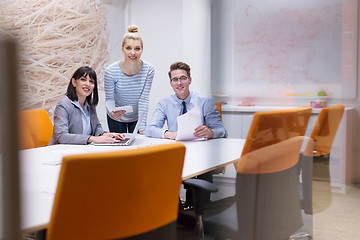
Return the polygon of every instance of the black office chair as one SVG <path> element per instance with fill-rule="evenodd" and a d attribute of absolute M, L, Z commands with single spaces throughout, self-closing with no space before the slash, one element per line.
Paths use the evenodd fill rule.
<path fill-rule="evenodd" d="M 222 167 L 196 177 L 196 179 L 188 179 L 183 182 L 184 188 L 186 191 L 186 202 L 181 206 L 186 208 L 193 207 L 195 216 L 195 218 L 191 217 L 188 217 L 187 213 L 179 212 L 179 217 L 178 222 L 183 225 L 194 226 L 195 232 L 204 237 L 203 219 L 204 209 L 205 204 L 210 200 L 210 194 L 219 190 L 213 183 L 213 174 L 223 174 L 225 171 L 225 167 Z M 221 119 L 222 119 L 222 103 L 214 103 Z"/>

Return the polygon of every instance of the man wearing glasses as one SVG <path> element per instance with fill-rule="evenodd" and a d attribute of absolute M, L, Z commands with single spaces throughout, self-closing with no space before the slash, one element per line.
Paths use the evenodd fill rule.
<path fill-rule="evenodd" d="M 147 127 L 145 132 L 148 137 L 162 138 L 175 139 L 177 135 L 177 117 L 180 115 L 185 113 L 195 107 L 198 106 L 201 112 L 203 125 L 196 128 L 193 135 L 198 138 L 214 138 L 227 137 L 227 133 L 224 127 L 221 119 L 212 100 L 208 97 L 204 97 L 195 92 L 190 92 L 189 87 L 192 81 L 190 74 L 190 67 L 188 64 L 181 62 L 176 62 L 171 65 L 168 74 L 170 79 L 170 83 L 175 93 L 161 100 L 158 104 L 154 112 L 150 123 Z M 166 120 L 167 122 L 168 129 L 164 130 L 163 127 Z"/>

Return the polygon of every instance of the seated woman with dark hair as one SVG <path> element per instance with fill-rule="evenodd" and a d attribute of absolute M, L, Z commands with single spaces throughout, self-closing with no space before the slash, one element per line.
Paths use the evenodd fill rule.
<path fill-rule="evenodd" d="M 124 135 L 117 133 L 109 133 L 104 131 L 97 116 L 96 109 L 99 100 L 98 96 L 97 79 L 95 71 L 89 67 L 85 66 L 76 70 L 69 83 L 66 94 L 58 104 L 57 104 L 54 115 L 54 132 L 50 144 L 78 144 L 99 143 L 114 143 L 124 139 Z"/>

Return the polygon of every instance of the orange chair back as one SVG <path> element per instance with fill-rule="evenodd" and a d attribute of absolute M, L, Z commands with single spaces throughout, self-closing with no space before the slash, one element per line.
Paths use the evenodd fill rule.
<path fill-rule="evenodd" d="M 337 105 L 335 106 L 323 108 L 320 112 L 316 122 L 313 129 L 310 137 L 314 140 L 314 146 L 307 146 L 307 150 L 313 147 L 313 156 L 318 156 L 328 154 L 330 153 L 331 149 L 336 133 L 341 121 L 344 111 L 344 105 Z"/>
<path fill-rule="evenodd" d="M 222 103 L 214 103 L 218 112 L 219 112 L 220 116 L 221 119 L 222 117 Z"/>
<path fill-rule="evenodd" d="M 185 153 L 185 146 L 180 143 L 169 144 L 131 150 L 112 152 L 70 155 L 63 158 L 57 189 L 55 196 L 51 218 L 47 233 L 47 240 L 66 239 L 119 239 L 144 233 L 166 225 L 177 219 L 180 187 L 182 180 L 182 171 Z"/>
<path fill-rule="evenodd" d="M 287 169 L 296 164 L 298 160 L 303 138 L 299 138 L 299 136 L 304 136 L 312 110 L 310 107 L 300 107 L 289 109 L 272 111 L 256 112 L 254 115 L 253 120 L 248 133 L 241 157 L 238 162 L 237 169 L 237 173 L 242 173 L 251 174 L 276 172 Z"/>
<path fill-rule="evenodd" d="M 20 144 L 20 148 L 21 150 L 26 149 L 35 148 L 36 146 L 34 142 L 30 132 L 28 128 L 26 126 L 22 125 L 20 127 L 20 133 L 19 131 L 20 136 L 19 138 Z"/>
<path fill-rule="evenodd" d="M 53 132 L 53 125 L 49 116 L 45 109 L 38 109 L 36 110 L 28 110 L 19 112 L 20 145 L 20 149 L 25 149 L 46 146 L 48 145 L 51 139 Z"/>

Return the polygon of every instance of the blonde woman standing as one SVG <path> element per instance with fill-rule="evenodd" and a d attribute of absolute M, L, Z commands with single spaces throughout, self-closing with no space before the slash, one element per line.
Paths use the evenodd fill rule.
<path fill-rule="evenodd" d="M 140 112 L 145 112 L 143 121 L 140 126 L 139 129 L 140 134 L 145 134 L 146 121 L 147 117 L 149 101 L 149 95 L 154 75 L 154 67 L 149 63 L 141 59 L 141 55 L 143 51 L 143 41 L 141 36 L 138 32 L 138 28 L 135 24 L 128 27 L 128 32 L 123 36 L 122 47 L 122 51 L 124 56 L 123 60 L 116 61 L 107 67 L 105 73 L 105 91 L 106 97 L 107 119 L 108 125 L 110 132 L 119 132 L 117 133 L 133 132 Z M 128 112 L 124 110 L 117 110 L 116 107 L 122 107 L 125 106 L 132 106 L 132 111 Z"/>

